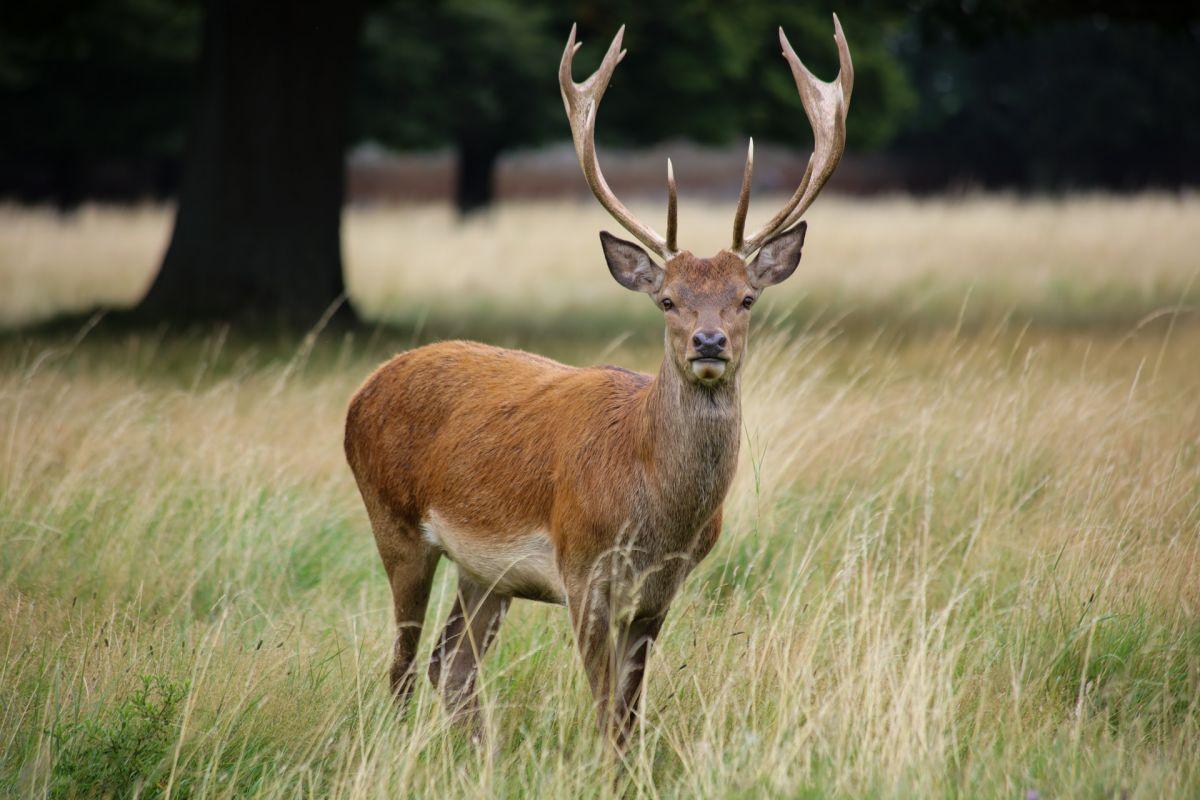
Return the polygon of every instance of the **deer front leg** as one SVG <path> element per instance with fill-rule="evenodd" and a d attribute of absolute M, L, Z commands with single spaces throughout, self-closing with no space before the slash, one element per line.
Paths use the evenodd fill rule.
<path fill-rule="evenodd" d="M 652 645 L 661 628 L 663 616 L 636 617 L 613 608 L 611 593 L 606 588 L 594 590 L 570 604 L 583 665 L 597 708 L 599 730 L 619 754 L 623 754 L 639 718 L 646 665 Z"/>
<path fill-rule="evenodd" d="M 617 656 L 615 703 L 612 723 L 615 728 L 615 743 L 619 751 L 623 751 L 636 728 L 641 715 L 646 666 L 653 645 L 664 619 L 660 616 L 633 620 L 616 631 L 615 649 Z"/>

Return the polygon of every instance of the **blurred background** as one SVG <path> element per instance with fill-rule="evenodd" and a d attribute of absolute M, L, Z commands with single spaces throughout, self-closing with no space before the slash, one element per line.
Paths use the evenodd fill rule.
<path fill-rule="evenodd" d="M 0 21 L 0 193 L 7 205 L 0 283 L 9 296 L 0 319 L 9 326 L 100 305 L 133 309 L 138 319 L 177 321 L 270 318 L 311 325 L 345 291 L 343 208 L 452 208 L 453 220 L 397 212 L 391 263 L 381 259 L 377 272 L 402 272 L 421 232 L 438 231 L 443 244 L 504 204 L 582 205 L 591 202 L 573 155 L 556 81 L 556 66 L 572 21 L 586 44 L 575 61 L 577 80 L 593 69 L 621 23 L 629 55 L 617 70 L 597 125 L 603 166 L 620 196 L 651 203 L 653 220 L 662 216 L 665 157 L 674 157 L 689 230 L 688 201 L 710 201 L 731 213 L 749 135 L 759 143 L 754 212 L 771 213 L 769 194 L 789 194 L 803 172 L 812 137 L 775 37 L 782 24 L 805 63 L 826 80 L 836 72 L 830 11 L 840 13 L 857 67 L 847 154 L 828 191 L 856 196 L 961 195 L 997 190 L 1044 197 L 1083 192 L 1181 191 L 1200 181 L 1200 12 L 1194 4 L 948 1 L 814 3 L 810 2 L 565 2 L 561 0 L 386 0 L 329 4 L 163 0 L 6 3 Z M 403 291 L 385 280 L 337 311 L 339 317 L 379 312 L 379 297 Z M 44 238 L 62 247 L 74 234 L 78 250 L 39 257 Z M 128 208 L 123 225 L 93 216 Z M 528 225 L 530 252 L 539 250 L 537 224 Z"/>

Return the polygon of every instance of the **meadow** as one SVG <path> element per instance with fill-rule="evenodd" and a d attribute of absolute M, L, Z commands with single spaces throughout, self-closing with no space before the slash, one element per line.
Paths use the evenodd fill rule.
<path fill-rule="evenodd" d="M 1180 797 L 1200 795 L 1200 259 L 1200 196 L 823 200 L 813 210 L 801 269 L 757 308 L 744 388 L 745 435 L 721 541 L 682 588 L 651 662 L 642 728 L 622 770 L 615 769 L 602 745 L 564 611 L 538 603 L 515 603 L 481 674 L 488 743 L 479 748 L 457 731 L 425 680 L 403 713 L 389 702 L 385 676 L 392 633 L 389 592 L 340 442 L 346 399 L 381 359 L 413 345 L 455 335 L 526 348 L 576 364 L 613 363 L 652 371 L 661 355 L 659 311 L 606 274 L 595 232 L 612 224 L 590 205 L 505 206 L 463 225 L 439 207 L 351 210 L 345 220 L 348 291 L 368 322 L 359 329 L 255 336 L 224 328 L 168 332 L 91 326 L 10 331 L 0 339 L 0 793 L 7 796 L 336 797 Z M 0 325 L 11 327 L 102 303 L 131 303 L 146 286 L 169 232 L 168 209 L 88 207 L 73 215 L 0 207 Z M 681 240 L 699 252 L 722 246 L 732 207 L 683 199 Z M 443 562 L 427 621 L 423 658 L 451 600 L 454 567 Z"/>

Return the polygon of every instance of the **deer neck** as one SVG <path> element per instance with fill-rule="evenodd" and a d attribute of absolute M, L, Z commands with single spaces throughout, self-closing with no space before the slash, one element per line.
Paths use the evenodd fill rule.
<path fill-rule="evenodd" d="M 648 486 L 667 512 L 700 525 L 720 506 L 734 474 L 740 438 L 740 395 L 738 377 L 715 387 L 704 387 L 682 377 L 668 354 L 664 359 L 657 376 L 647 388 L 642 409 L 643 456 L 647 464 Z"/>

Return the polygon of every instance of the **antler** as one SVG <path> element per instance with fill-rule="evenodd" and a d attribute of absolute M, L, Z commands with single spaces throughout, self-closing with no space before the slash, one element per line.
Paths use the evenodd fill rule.
<path fill-rule="evenodd" d="M 676 255 L 677 203 L 673 170 L 668 160 L 668 212 L 667 235 L 665 239 L 650 227 L 638 221 L 629 210 L 615 195 L 607 183 L 599 167 L 594 140 L 598 106 L 617 64 L 624 58 L 625 51 L 621 49 L 624 26 L 618 31 L 597 71 L 582 83 L 574 83 L 572 77 L 572 63 L 574 54 L 582 45 L 576 43 L 576 26 L 573 25 L 559 66 L 559 82 L 577 156 L 589 187 L 602 205 L 620 224 L 650 249 L 666 261 Z"/>
<path fill-rule="evenodd" d="M 743 239 L 744 224 L 748 209 L 753 163 L 753 140 L 750 145 L 733 230 L 733 251 L 745 259 L 760 248 L 768 238 L 796 223 L 815 199 L 839 162 L 844 149 L 846 136 L 845 122 L 853 86 L 853 65 L 839 19 L 835 13 L 833 19 L 840 66 L 838 76 L 830 83 L 820 81 L 802 64 L 780 27 L 779 40 L 792 73 L 814 135 L 814 147 L 800 185 L 784 207 L 754 235 Z"/>

